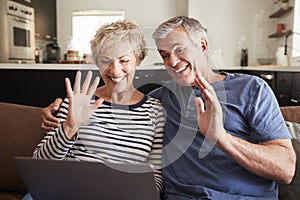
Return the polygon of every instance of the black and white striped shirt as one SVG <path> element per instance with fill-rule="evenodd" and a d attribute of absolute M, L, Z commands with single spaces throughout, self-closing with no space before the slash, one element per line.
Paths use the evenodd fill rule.
<path fill-rule="evenodd" d="M 73 140 L 69 140 L 64 133 L 62 126 L 48 133 L 38 145 L 34 152 L 33 157 L 41 159 L 69 159 L 81 161 L 107 161 L 121 163 L 149 163 L 153 165 L 155 169 L 155 173 L 156 185 L 161 192 L 163 187 L 163 182 L 161 174 L 161 165 L 163 141 L 163 130 L 165 118 L 160 101 L 150 96 L 145 96 L 143 100 L 134 105 L 120 105 L 114 104 L 104 101 L 102 105 L 96 110 L 89 120 L 87 124 L 81 127 Z M 68 110 L 68 99 L 65 99 L 60 107 L 57 117 L 63 122 L 66 119 Z M 94 103 L 93 99 L 90 103 Z"/>

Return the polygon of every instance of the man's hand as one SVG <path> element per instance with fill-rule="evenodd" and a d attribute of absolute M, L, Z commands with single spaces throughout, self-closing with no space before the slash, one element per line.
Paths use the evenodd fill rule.
<path fill-rule="evenodd" d="M 60 123 L 59 118 L 58 120 L 55 116 L 58 110 L 61 103 L 62 103 L 62 99 L 61 98 L 57 98 L 54 102 L 47 107 L 43 108 L 42 111 L 42 121 L 41 128 L 46 132 L 47 132 L 54 129 L 58 127 Z"/>
<path fill-rule="evenodd" d="M 222 135 L 226 134 L 226 132 L 223 125 L 222 109 L 214 90 L 214 88 L 207 82 L 203 76 L 198 73 L 197 74 L 195 78 L 195 83 L 197 87 L 201 90 L 202 94 L 203 100 L 199 97 L 195 98 L 195 103 L 197 108 L 198 118 L 198 123 L 199 129 L 204 136 L 210 140 L 213 144 L 217 144 L 219 139 L 223 136 Z M 205 101 L 205 106 L 204 104 Z"/>

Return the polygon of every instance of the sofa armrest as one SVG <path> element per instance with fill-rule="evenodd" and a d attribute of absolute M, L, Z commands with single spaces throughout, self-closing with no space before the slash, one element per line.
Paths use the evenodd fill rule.
<path fill-rule="evenodd" d="M 296 139 L 298 139 L 300 134 L 298 130 L 297 132 L 296 132 L 292 134 L 293 138 L 293 139 L 292 143 L 296 153 L 297 159 L 296 167 L 296 171 L 294 177 L 292 181 L 289 185 L 285 185 L 279 184 L 279 200 L 294 200 L 299 199 L 300 193 L 300 186 L 299 188 L 300 182 L 300 162 L 299 164 L 300 156 L 300 141 Z M 285 121 L 292 122 L 291 124 L 294 124 L 298 126 L 300 123 L 300 106 L 289 106 L 285 107 L 280 108 Z M 289 127 L 289 128 L 291 132 L 291 127 Z"/>
<path fill-rule="evenodd" d="M 32 156 L 34 149 L 41 139 L 43 138 L 44 134 L 40 127 L 41 123 L 41 108 L 37 107 L 13 104 L 0 102 L 0 139 L 1 143 L 0 148 L 0 191 L 8 192 L 23 193 L 27 192 L 26 188 L 23 183 L 14 165 L 14 156 Z"/>
<path fill-rule="evenodd" d="M 300 123 L 300 106 L 287 106 L 285 107 L 281 107 L 281 112 L 285 120 L 285 121 L 289 121 L 293 122 Z"/>

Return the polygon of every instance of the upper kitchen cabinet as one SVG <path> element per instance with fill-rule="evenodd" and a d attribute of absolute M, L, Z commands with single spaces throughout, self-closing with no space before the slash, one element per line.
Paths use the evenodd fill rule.
<path fill-rule="evenodd" d="M 56 16 L 56 0 L 49 0 L 45 1 L 37 0 L 31 0 L 31 4 L 32 6 L 35 10 L 35 35 L 36 39 L 38 39 L 50 41 L 56 41 L 57 39 Z"/>

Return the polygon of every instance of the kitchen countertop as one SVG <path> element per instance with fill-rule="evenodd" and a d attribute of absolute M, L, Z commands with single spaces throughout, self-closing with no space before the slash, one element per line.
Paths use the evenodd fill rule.
<path fill-rule="evenodd" d="M 0 63 L 0 69 L 20 69 L 41 70 L 97 70 L 98 68 L 93 64 L 26 64 L 6 63 Z M 272 71 L 293 72 L 300 72 L 300 67 L 281 67 L 274 65 L 262 65 L 260 66 L 238 66 L 220 67 L 212 68 L 215 70 L 237 70 L 268 71 Z M 165 69 L 163 65 L 161 64 L 155 64 L 151 65 L 143 65 L 137 68 L 137 70 L 152 70 Z"/>

